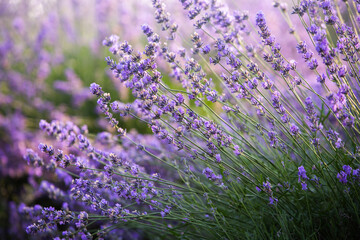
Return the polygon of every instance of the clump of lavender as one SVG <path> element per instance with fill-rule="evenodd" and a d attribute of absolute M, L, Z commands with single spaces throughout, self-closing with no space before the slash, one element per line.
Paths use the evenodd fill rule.
<path fill-rule="evenodd" d="M 40 128 L 50 136 L 68 144 L 68 148 L 54 150 L 52 146 L 41 144 L 38 149 L 46 155 L 42 158 L 30 149 L 24 158 L 32 165 L 54 171 L 69 183 L 64 187 L 58 187 L 47 182 L 41 185 L 44 190 L 64 204 L 60 207 L 22 206 L 19 211 L 34 221 L 26 229 L 27 233 L 70 238 L 117 238 L 136 233 L 132 238 L 146 238 L 156 234 L 159 238 L 202 239 L 270 239 L 278 237 L 286 239 L 309 238 L 340 239 L 358 237 L 359 213 L 359 76 L 358 60 L 359 42 L 358 32 L 360 2 L 320 0 L 300 1 L 289 10 L 285 4 L 274 3 L 290 29 L 289 33 L 298 43 L 292 46 L 282 46 L 263 12 L 258 12 L 254 19 L 246 12 L 230 12 L 226 6 L 214 1 L 179 1 L 194 28 L 189 40 L 182 35 L 181 28 L 172 18 L 164 3 L 158 0 L 152 0 L 156 19 L 164 33 L 156 32 L 155 27 L 145 24 L 141 28 L 147 42 L 143 49 L 137 50 L 126 41 L 112 35 L 103 42 L 114 56 L 105 59 L 115 78 L 131 91 L 134 101 L 127 103 L 116 100 L 97 83 L 91 83 L 90 90 L 97 98 L 98 107 L 113 130 L 113 134 L 101 133 L 92 141 L 87 130 L 70 123 L 40 121 Z M 127 130 L 118 121 L 124 117 L 139 120 L 150 128 L 153 135 L 142 135 Z M 292 22 L 294 18 L 299 19 L 307 34 L 303 35 Z M 290 47 L 296 56 L 288 57 Z M 183 42 L 184 48 L 177 48 Z"/>
<path fill-rule="evenodd" d="M 0 1 L 0 20 L 1 24 L 0 37 L 0 215 L 0 239 L 25 239 L 25 228 L 21 227 L 22 219 L 14 210 L 19 203 L 23 202 L 29 205 L 40 203 L 57 206 L 57 202 L 50 199 L 46 196 L 48 192 L 41 189 L 41 180 L 55 181 L 52 171 L 44 171 L 39 167 L 31 167 L 22 157 L 28 153 L 27 148 L 37 149 L 38 143 L 45 142 L 52 145 L 55 149 L 65 147 L 55 139 L 51 140 L 42 134 L 38 127 L 39 119 L 53 119 L 81 123 L 86 122 L 90 129 L 97 132 L 104 131 L 108 128 L 96 111 L 96 99 L 88 90 L 88 85 L 99 77 L 104 80 L 102 84 L 114 89 L 120 86 L 111 82 L 113 78 L 104 72 L 105 63 L 100 56 L 105 55 L 100 43 L 107 34 L 115 29 L 121 29 L 122 36 L 127 36 L 129 42 L 138 37 L 141 33 L 125 27 L 126 19 L 121 17 L 134 6 L 140 12 L 147 12 L 149 7 L 136 2 L 126 3 L 119 7 L 117 1 L 113 0 L 91 2 L 66 0 L 60 2 L 40 0 L 32 3 L 16 1 Z M 126 90 L 121 92 L 121 99 L 128 99 Z M 145 17 L 138 21 L 144 22 Z M 83 31 L 85 25 L 87 30 Z"/>

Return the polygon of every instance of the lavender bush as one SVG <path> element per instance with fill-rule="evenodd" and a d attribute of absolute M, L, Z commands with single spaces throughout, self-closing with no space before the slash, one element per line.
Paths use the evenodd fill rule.
<path fill-rule="evenodd" d="M 113 0 L 91 2 L 79 0 L 47 1 L 43 0 L 29 1 L 16 1 L 0 0 L 0 134 L 0 239 L 24 239 L 26 234 L 21 217 L 17 215 L 16 207 L 21 201 L 27 205 L 42 204 L 54 204 L 40 188 L 42 180 L 55 181 L 53 175 L 41 169 L 30 166 L 23 159 L 23 155 L 27 152 L 26 148 L 37 148 L 38 143 L 43 142 L 51 143 L 57 149 L 65 146 L 48 139 L 44 139 L 44 135 L 38 127 L 40 119 L 54 119 L 64 121 L 72 121 L 77 124 L 86 122 L 91 132 L 98 133 L 104 131 L 108 128 L 105 120 L 101 119 L 96 108 L 96 100 L 88 90 L 88 86 L 97 79 L 102 79 L 102 86 L 116 96 L 121 84 L 115 83 L 113 77 L 104 71 L 106 64 L 102 59 L 108 55 L 107 50 L 101 47 L 101 42 L 108 33 L 116 30 L 122 36 L 127 36 L 131 42 L 139 34 L 123 26 L 128 20 L 120 17 L 135 7 L 141 12 L 147 11 L 148 7 L 142 7 L 136 2 L 119 5 Z M 129 96 L 127 90 L 120 90 L 121 100 L 127 100 Z M 140 17 L 131 21 L 139 24 L 143 22 Z M 137 123 L 127 122 L 126 125 L 130 127 Z"/>
<path fill-rule="evenodd" d="M 131 91 L 133 101 L 124 103 L 105 90 L 100 79 L 90 85 L 90 92 L 97 97 L 97 105 L 113 130 L 96 134 L 89 133 L 86 125 L 81 126 L 69 121 L 40 120 L 39 127 L 58 147 L 44 138 L 36 150 L 28 149 L 24 156 L 29 165 L 48 171 L 53 181 L 42 181 L 39 188 L 53 199 L 53 205 L 18 206 L 19 213 L 31 222 L 25 229 L 30 238 L 79 239 L 271 239 L 358 239 L 359 209 L 359 82 L 358 52 L 360 48 L 358 33 L 360 21 L 360 1 L 302 0 L 290 6 L 274 1 L 273 5 L 282 18 L 286 28 L 286 42 L 272 33 L 273 26 L 261 11 L 254 16 L 216 1 L 179 1 L 188 20 L 176 23 L 163 2 L 152 0 L 156 20 L 163 32 L 156 31 L 156 26 L 146 23 L 140 27 L 146 41 L 145 47 L 136 49 L 125 39 L 112 35 L 103 41 L 113 55 L 105 60 L 115 79 Z M 154 134 L 142 134 L 125 127 L 120 119 L 133 119 L 146 125 Z"/>

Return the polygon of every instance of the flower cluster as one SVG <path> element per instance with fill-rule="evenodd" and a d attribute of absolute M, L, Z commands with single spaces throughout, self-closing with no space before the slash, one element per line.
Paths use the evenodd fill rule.
<path fill-rule="evenodd" d="M 18 206 L 19 214 L 29 221 L 26 231 L 30 236 L 60 239 L 117 239 L 121 238 L 142 239 L 154 238 L 154 234 L 161 239 L 177 238 L 182 239 L 236 239 L 242 236 L 253 239 L 284 238 L 304 238 L 344 239 L 356 238 L 360 214 L 358 208 L 360 138 L 359 69 L 358 65 L 359 45 L 359 1 L 303 0 L 293 7 L 293 15 L 289 14 L 286 4 L 274 1 L 274 10 L 283 18 L 281 25 L 290 29 L 282 39 L 277 37 L 276 25 L 260 10 L 254 16 L 246 11 L 231 11 L 232 7 L 217 1 L 178 1 L 185 13 L 180 22 L 172 14 L 165 1 L 153 0 L 154 18 L 161 31 L 149 21 L 138 27 L 144 44 L 132 43 L 121 36 L 111 35 L 102 42 L 112 55 L 105 58 L 109 74 L 123 93 L 132 94 L 128 99 L 122 99 L 98 79 L 90 85 L 90 93 L 97 99 L 97 109 L 107 127 L 106 131 L 97 131 L 78 122 L 90 124 L 90 121 L 40 121 L 39 128 L 48 136 L 42 138 L 37 151 L 28 148 L 24 157 L 27 164 L 54 177 L 42 179 L 37 192 L 48 196 L 53 206 Z M 68 92 L 78 104 L 90 96 L 57 81 L 56 89 Z M 70 69 L 65 73 L 71 85 L 77 86 L 80 81 Z M 131 129 L 126 121 L 136 124 L 137 130 Z"/>

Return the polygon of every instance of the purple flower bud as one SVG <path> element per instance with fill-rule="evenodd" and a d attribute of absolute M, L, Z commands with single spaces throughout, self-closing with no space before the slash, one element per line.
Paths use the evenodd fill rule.
<path fill-rule="evenodd" d="M 304 191 L 308 189 L 307 186 L 308 185 L 304 182 L 301 182 L 302 190 L 304 190 Z"/>
<path fill-rule="evenodd" d="M 216 154 L 215 157 L 217 163 L 220 163 L 221 162 L 221 158 L 220 154 Z"/>
<path fill-rule="evenodd" d="M 141 28 L 144 34 L 148 37 L 149 37 L 153 34 L 153 30 L 148 26 L 150 25 L 145 24 L 141 26 Z"/>
<path fill-rule="evenodd" d="M 262 13 L 261 11 L 257 13 L 256 18 L 256 24 L 259 28 L 263 28 L 266 27 L 266 22 L 265 17 L 263 13 L 263 11 Z"/>
<path fill-rule="evenodd" d="M 326 78 L 325 74 L 321 74 L 323 75 L 318 75 L 316 79 L 318 81 L 316 82 L 323 83 L 324 83 Z"/>
<path fill-rule="evenodd" d="M 344 164 L 343 169 L 347 175 L 350 175 L 352 171 L 352 169 L 349 165 L 345 165 Z"/>
<path fill-rule="evenodd" d="M 244 151 L 241 149 L 240 148 L 238 145 L 234 145 L 234 154 L 237 156 L 242 155 L 240 154 Z"/>
<path fill-rule="evenodd" d="M 181 93 L 177 93 L 176 95 L 176 99 L 179 105 L 182 105 L 180 104 L 184 103 L 184 98 L 182 94 Z"/>
<path fill-rule="evenodd" d="M 309 178 L 307 177 L 305 168 L 303 166 L 299 166 L 301 167 L 298 167 L 298 175 L 299 177 L 298 182 L 301 182 L 301 180 L 305 180 Z"/>
<path fill-rule="evenodd" d="M 284 123 L 288 123 L 290 121 L 290 117 L 286 114 L 285 114 L 281 116 L 281 121 Z"/>
<path fill-rule="evenodd" d="M 294 136 L 297 136 L 299 133 L 299 129 L 295 124 L 291 124 L 290 128 L 289 131 L 290 129 L 290 134 Z"/>
<path fill-rule="evenodd" d="M 270 194 L 272 191 L 271 189 L 272 187 L 269 181 L 265 181 L 267 182 L 263 182 L 263 185 L 264 191 Z"/>
<path fill-rule="evenodd" d="M 293 79 L 296 85 L 300 85 L 302 82 L 302 81 L 299 77 L 295 76 L 294 79 Z"/>
<path fill-rule="evenodd" d="M 347 73 L 347 69 L 345 65 L 344 65 L 340 67 L 338 71 L 338 75 L 340 78 L 345 77 L 345 76 Z"/>
<path fill-rule="evenodd" d="M 205 45 L 201 50 L 203 54 L 208 54 L 211 50 L 211 49 L 209 45 Z"/>
<path fill-rule="evenodd" d="M 222 178 L 222 177 L 220 174 L 219 176 L 215 175 L 213 171 L 209 168 L 208 167 L 204 169 L 203 172 L 203 173 L 209 180 L 214 181 L 221 180 Z"/>
<path fill-rule="evenodd" d="M 344 143 L 341 138 L 338 138 L 335 143 L 335 148 L 339 149 L 340 148 L 344 147 Z"/>
<path fill-rule="evenodd" d="M 298 53 L 305 54 L 307 51 L 307 46 L 305 42 L 301 42 L 297 44 L 296 48 Z"/>
<path fill-rule="evenodd" d="M 24 154 L 24 158 L 28 163 L 28 165 L 33 165 L 31 166 L 39 167 L 44 165 L 43 159 L 39 157 L 37 153 L 35 153 L 32 149 L 28 149 L 25 151 L 27 151 L 25 155 Z"/>
<path fill-rule="evenodd" d="M 269 204 L 272 205 L 276 204 L 278 201 L 278 199 L 277 198 L 273 198 L 271 195 L 269 198 Z"/>
<path fill-rule="evenodd" d="M 265 89 L 271 89 L 274 83 L 272 80 L 268 79 L 267 79 L 263 82 L 262 83 L 262 87 Z"/>
<path fill-rule="evenodd" d="M 315 70 L 318 66 L 318 61 L 314 58 L 313 58 L 308 62 L 308 66 L 311 70 Z"/>
<path fill-rule="evenodd" d="M 346 184 L 347 182 L 347 175 L 344 171 L 340 171 L 337 175 L 337 177 L 341 183 Z"/>
<path fill-rule="evenodd" d="M 92 83 L 90 86 L 90 90 L 92 94 L 99 96 L 103 94 L 102 88 L 100 87 L 101 86 L 95 83 Z"/>
<path fill-rule="evenodd" d="M 314 24 L 311 25 L 311 26 L 307 28 L 308 32 L 313 35 L 317 33 L 318 31 L 318 27 Z"/>

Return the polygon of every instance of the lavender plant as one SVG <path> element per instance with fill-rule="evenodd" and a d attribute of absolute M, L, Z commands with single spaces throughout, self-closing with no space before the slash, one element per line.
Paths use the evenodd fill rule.
<path fill-rule="evenodd" d="M 113 129 L 112 133 L 101 133 L 95 138 L 86 129 L 69 122 L 40 120 L 40 128 L 51 137 L 69 146 L 60 150 L 44 143 L 39 144 L 41 155 L 29 149 L 24 157 L 29 164 L 51 170 L 64 184 L 43 182 L 40 187 L 59 203 L 57 207 L 39 206 L 28 207 L 21 205 L 19 212 L 33 221 L 26 229 L 27 233 L 57 239 L 167 239 L 171 238 L 188 239 L 357 239 L 359 220 L 359 70 L 358 66 L 360 1 L 303 0 L 296 2 L 290 10 L 285 4 L 274 1 L 274 6 L 283 17 L 296 44 L 282 46 L 272 32 L 272 27 L 261 10 L 253 19 L 246 11 L 230 11 L 228 7 L 216 1 L 180 1 L 188 20 L 187 25 L 178 25 L 160 0 L 152 0 L 156 20 L 163 32 L 155 32 L 153 25 L 143 24 L 141 29 L 147 41 L 144 49 L 135 50 L 127 41 L 113 35 L 103 41 L 113 55 L 105 60 L 115 78 L 131 91 L 134 101 L 127 103 L 116 100 L 97 83 L 92 83 L 89 90 L 98 98 L 97 105 Z M 128 130 L 118 121 L 122 118 L 137 119 L 150 128 L 153 134 L 147 135 Z M 180 28 L 189 28 L 190 22 L 195 30 L 188 39 Z M 298 29 L 293 19 L 298 19 L 305 30 Z"/>
<path fill-rule="evenodd" d="M 42 179 L 51 182 L 56 180 L 51 173 L 27 165 L 22 156 L 27 153 L 27 148 L 37 148 L 38 143 L 45 142 L 52 144 L 55 149 L 65 147 L 54 140 L 46 139 L 38 127 L 38 122 L 42 119 L 53 119 L 78 123 L 86 122 L 92 132 L 106 131 L 107 126 L 100 117 L 96 109 L 96 100 L 88 90 L 89 84 L 97 79 L 102 79 L 102 86 L 115 94 L 119 84 L 114 84 L 113 79 L 110 75 L 103 71 L 106 64 L 103 59 L 107 54 L 106 49 L 101 48 L 101 42 L 104 38 L 106 33 L 114 31 L 114 25 L 121 36 L 126 35 L 131 42 L 135 35 L 140 33 L 133 32 L 123 25 L 124 18 L 119 17 L 135 6 L 141 12 L 146 10 L 147 6 L 139 7 L 138 3 L 130 2 L 119 7 L 113 0 L 101 1 L 45 1 L 41 0 L 31 1 L 16 1 L 0 0 L 0 154 L 0 239 L 24 239 L 26 234 L 25 229 L 22 225 L 22 219 L 15 210 L 20 202 L 30 205 L 38 204 L 57 205 L 54 201 L 46 197 L 46 193 L 40 189 Z M 127 100 L 127 91 L 121 90 L 121 99 Z M 128 126 L 137 124 L 131 121 Z"/>

